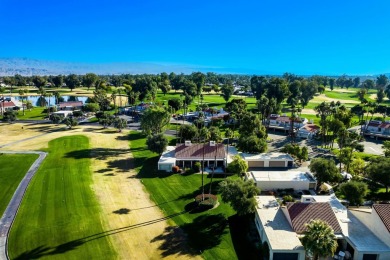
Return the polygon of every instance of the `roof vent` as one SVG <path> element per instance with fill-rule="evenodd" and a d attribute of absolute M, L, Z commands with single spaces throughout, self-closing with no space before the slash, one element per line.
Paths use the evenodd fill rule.
<path fill-rule="evenodd" d="M 191 146 L 191 141 L 187 140 L 186 142 L 185 140 L 185 146 Z"/>
<path fill-rule="evenodd" d="M 216 145 L 215 141 L 211 141 L 209 142 L 210 146 L 215 146 Z"/>

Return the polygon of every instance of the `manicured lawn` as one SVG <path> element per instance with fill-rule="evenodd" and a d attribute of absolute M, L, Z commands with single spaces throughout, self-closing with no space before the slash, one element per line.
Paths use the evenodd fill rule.
<path fill-rule="evenodd" d="M 136 168 L 139 172 L 138 177 L 141 178 L 152 199 L 162 210 L 169 218 L 172 224 L 176 224 L 186 232 L 188 236 L 189 244 L 195 253 L 201 253 L 205 259 L 236 259 L 237 257 L 232 240 L 230 229 L 228 223 L 228 218 L 236 213 L 230 207 L 219 199 L 220 205 L 215 209 L 199 213 L 192 212 L 190 206 L 194 199 L 195 195 L 200 194 L 201 180 L 201 174 L 186 175 L 161 173 L 156 171 L 159 156 L 146 149 L 144 136 L 138 132 L 130 132 L 130 145 L 134 158 L 134 163 Z M 224 178 L 215 178 L 212 186 L 215 194 L 218 183 Z M 205 191 L 208 192 L 210 179 L 205 176 Z"/>
<path fill-rule="evenodd" d="M 25 115 L 23 115 L 23 110 L 19 110 L 17 116 L 18 119 L 23 120 L 31 119 L 32 120 L 39 120 L 43 119 L 48 116 L 46 115 L 48 114 L 44 113 L 43 112 L 45 108 L 43 107 L 34 107 L 31 111 L 27 110 L 25 110 Z"/>
<path fill-rule="evenodd" d="M 9 243 L 9 251 L 11 259 L 34 259 L 39 258 L 62 259 L 115 259 L 116 255 L 108 237 L 104 232 L 99 215 L 101 211 L 97 200 L 91 187 L 92 181 L 92 175 L 90 170 L 89 147 L 88 137 L 82 136 L 70 136 L 52 140 L 49 144 L 48 155 L 30 184 L 11 231 Z"/>
<path fill-rule="evenodd" d="M 8 204 L 20 182 L 23 178 L 32 164 L 38 157 L 38 155 L 32 154 L 2 154 L 0 151 L 0 163 L 1 167 L 0 176 L 0 216 L 2 216 Z"/>

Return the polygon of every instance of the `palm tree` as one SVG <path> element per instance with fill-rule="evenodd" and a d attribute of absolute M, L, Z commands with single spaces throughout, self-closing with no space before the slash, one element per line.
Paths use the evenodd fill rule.
<path fill-rule="evenodd" d="M 317 113 L 316 116 L 319 117 L 320 117 L 320 121 L 322 134 L 322 144 L 324 144 L 325 140 L 326 133 L 327 127 L 327 123 L 326 118 L 332 113 L 331 108 L 329 104 L 325 102 L 322 102 L 322 103 L 314 108 L 314 109 Z"/>
<path fill-rule="evenodd" d="M 47 96 L 49 101 L 48 104 L 48 110 L 47 108 L 48 114 L 48 118 L 50 115 L 50 111 L 51 107 L 50 100 L 53 95 L 51 92 L 49 92 L 46 94 L 46 98 Z"/>
<path fill-rule="evenodd" d="M 314 260 L 316 260 L 322 257 L 333 256 L 337 248 L 338 244 L 332 228 L 325 222 L 321 220 L 312 220 L 309 224 L 305 224 L 307 229 L 305 232 L 304 237 L 301 238 L 301 241 L 304 247 L 308 254 L 312 255 Z"/>
<path fill-rule="evenodd" d="M 25 115 L 25 111 L 23 102 L 24 100 L 24 96 L 25 94 L 24 89 L 20 89 L 19 91 L 19 95 L 20 95 L 22 99 L 22 103 L 23 115 Z"/>
<path fill-rule="evenodd" d="M 115 112 L 116 104 L 117 91 L 115 89 L 112 91 L 111 98 L 113 100 L 114 106 L 114 110 Z"/>
<path fill-rule="evenodd" d="M 5 103 L 4 97 L 4 93 L 6 90 L 6 88 L 4 87 L 0 87 L 0 92 L 2 95 L 2 108 L 1 112 L 3 116 L 4 114 L 4 101 Z"/>

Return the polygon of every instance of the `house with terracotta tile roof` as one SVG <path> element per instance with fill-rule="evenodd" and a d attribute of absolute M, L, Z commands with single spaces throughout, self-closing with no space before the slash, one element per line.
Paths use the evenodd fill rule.
<path fill-rule="evenodd" d="M 276 129 L 288 131 L 291 127 L 291 123 L 292 119 L 291 117 L 284 114 L 281 116 L 277 114 L 271 114 L 268 119 L 268 128 L 276 130 Z M 294 119 L 293 125 L 294 129 L 298 129 L 308 123 L 308 120 L 305 118 L 302 118 L 298 117 Z"/>
<path fill-rule="evenodd" d="M 1 113 L 6 111 L 11 111 L 18 108 L 20 107 L 16 105 L 14 101 L 0 101 L 0 111 Z"/>
<path fill-rule="evenodd" d="M 73 110 L 77 110 L 82 109 L 83 105 L 83 102 L 81 101 L 71 101 L 67 102 L 59 102 L 58 106 L 57 104 L 58 110 L 69 110 L 69 111 Z"/>
<path fill-rule="evenodd" d="M 306 124 L 300 128 L 299 129 L 297 133 L 297 137 L 310 139 L 311 138 L 317 133 L 320 131 L 320 127 L 314 124 L 308 123 L 310 124 Z"/>
<path fill-rule="evenodd" d="M 329 196 L 319 196 L 303 195 L 300 202 L 292 203 L 287 203 L 286 206 L 280 206 L 274 196 L 260 196 L 256 197 L 258 204 L 255 216 L 255 222 L 262 242 L 265 248 L 269 248 L 270 260 L 281 259 L 298 260 L 305 259 L 304 250 L 299 238 L 303 236 L 306 230 L 306 226 L 311 220 L 318 219 L 325 221 L 331 226 L 337 239 L 338 244 L 335 259 L 342 259 L 365 260 L 381 260 L 390 259 L 390 247 L 384 237 L 380 236 L 372 229 L 341 204 L 334 194 Z M 380 210 L 385 216 L 387 209 L 381 209 Z M 387 240 L 390 237 L 387 232 Z M 342 256 L 345 258 L 338 258 Z"/>

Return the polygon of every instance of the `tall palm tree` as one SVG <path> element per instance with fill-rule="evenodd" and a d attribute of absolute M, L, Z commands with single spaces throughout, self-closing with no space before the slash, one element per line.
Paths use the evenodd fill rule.
<path fill-rule="evenodd" d="M 317 114 L 315 115 L 318 117 L 320 117 L 320 121 L 322 134 L 322 144 L 324 144 L 327 130 L 327 122 L 326 120 L 328 116 L 332 114 L 331 108 L 329 104 L 325 102 L 322 102 L 322 103 L 315 107 L 314 110 L 315 110 Z"/>
<path fill-rule="evenodd" d="M 2 95 L 2 108 L 1 113 L 3 116 L 4 112 L 4 104 L 5 100 L 4 99 L 4 94 L 6 90 L 6 88 L 4 87 L 0 87 L 0 92 Z"/>
<path fill-rule="evenodd" d="M 116 102 L 117 92 L 114 88 L 114 90 L 112 90 L 111 99 L 113 100 L 114 106 L 114 112 L 116 108 Z"/>
<path fill-rule="evenodd" d="M 48 113 L 48 117 L 50 116 L 51 104 L 50 103 L 51 97 L 54 95 L 50 92 L 49 91 L 46 95 L 46 97 L 48 97 L 49 102 L 48 103 L 48 107 L 47 111 Z"/>
<path fill-rule="evenodd" d="M 24 99 L 25 91 L 24 89 L 20 89 L 19 91 L 19 95 L 20 95 L 22 99 L 22 103 L 23 115 L 25 115 L 24 102 L 23 104 Z"/>
<path fill-rule="evenodd" d="M 312 255 L 314 260 L 316 260 L 322 257 L 333 256 L 337 248 L 338 244 L 332 228 L 325 222 L 321 220 L 313 220 L 308 224 L 306 226 L 307 230 L 301 240 L 302 243 L 306 251 L 311 255 Z"/>

